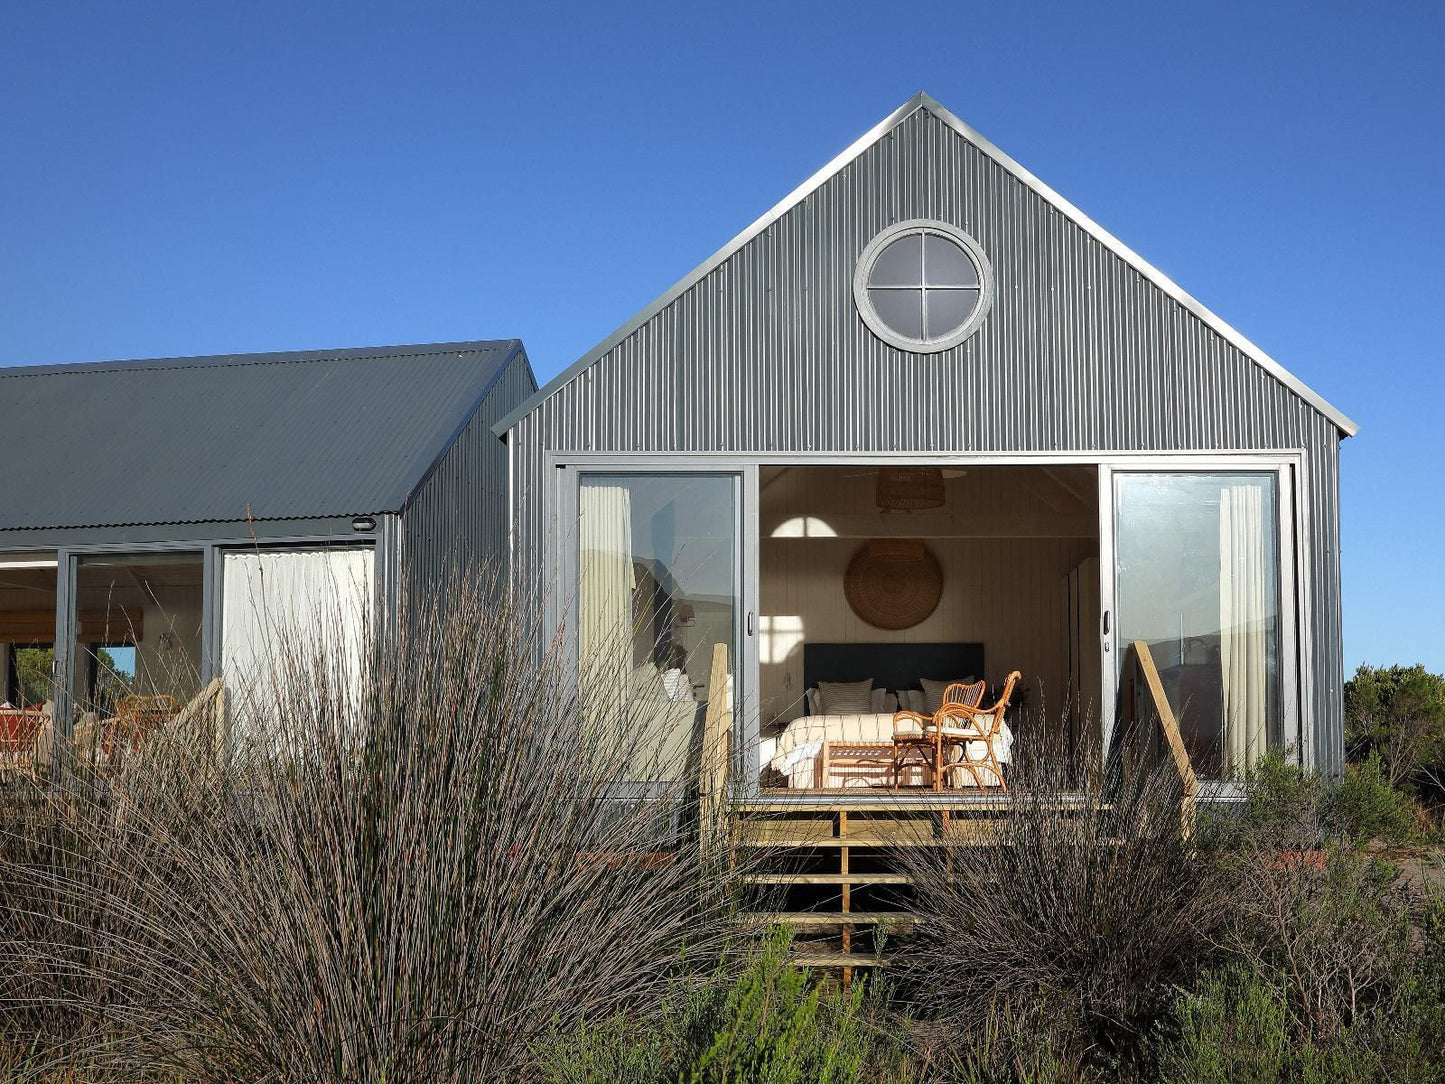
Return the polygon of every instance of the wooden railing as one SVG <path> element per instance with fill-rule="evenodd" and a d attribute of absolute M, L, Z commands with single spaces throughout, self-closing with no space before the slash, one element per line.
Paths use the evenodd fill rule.
<path fill-rule="evenodd" d="M 728 679 L 730 670 L 727 645 L 719 643 L 714 646 L 704 721 L 700 769 L 700 798 L 704 847 L 711 841 L 710 833 L 718 828 L 723 802 L 727 792 L 732 713 L 728 704 Z"/>
<path fill-rule="evenodd" d="M 1135 640 L 1132 645 L 1156 709 L 1160 727 L 1181 781 L 1181 826 L 1186 838 L 1193 834 L 1195 823 L 1195 810 L 1198 792 L 1198 781 L 1183 741 L 1178 721 L 1167 699 L 1159 673 L 1148 644 L 1142 640 Z"/>

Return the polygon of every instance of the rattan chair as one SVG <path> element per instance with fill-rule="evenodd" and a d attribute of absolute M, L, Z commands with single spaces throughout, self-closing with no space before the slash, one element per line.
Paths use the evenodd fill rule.
<path fill-rule="evenodd" d="M 936 774 L 938 735 L 931 732 L 936 715 L 901 709 L 893 715 L 894 730 L 891 774 L 896 787 L 902 777 L 902 771 L 912 763 L 927 767 Z M 962 706 L 977 707 L 986 689 L 986 682 L 980 681 L 971 684 L 953 683 L 945 689 L 941 710 Z"/>
<path fill-rule="evenodd" d="M 934 791 L 942 791 L 951 772 L 967 771 L 978 788 L 995 786 L 1006 791 L 1007 785 L 995 748 L 995 741 L 1003 724 L 1004 716 L 1021 673 L 1014 670 L 1008 675 L 1003 690 L 994 704 L 986 708 L 977 705 L 982 693 L 981 688 L 972 704 L 962 702 L 962 694 L 952 703 L 946 693 L 944 705 L 931 717 L 909 712 L 895 714 L 895 729 L 899 722 L 918 725 L 920 730 L 895 730 L 893 772 L 895 781 L 911 756 L 926 758 L 932 773 Z M 985 750 L 980 757 L 970 755 L 970 746 L 980 742 Z M 970 689 L 974 687 L 950 686 L 950 690 Z M 992 781 L 984 775 L 990 772 Z"/>

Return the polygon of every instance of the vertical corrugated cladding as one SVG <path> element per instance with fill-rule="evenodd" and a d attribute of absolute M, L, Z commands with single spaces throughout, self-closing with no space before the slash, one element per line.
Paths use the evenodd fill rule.
<path fill-rule="evenodd" d="M 541 553 L 550 531 L 546 451 L 701 452 L 1030 451 L 1303 449 L 1310 581 L 1314 734 L 1321 764 L 1337 762 L 1342 726 L 1337 493 L 1338 432 L 1327 418 L 957 131 L 922 109 L 905 118 L 831 178 L 518 422 L 514 428 L 519 560 Z M 855 262 L 870 239 L 896 220 L 931 218 L 954 223 L 977 239 L 993 263 L 997 299 L 978 333 L 952 351 L 931 356 L 900 352 L 872 336 L 857 313 L 851 290 Z"/>
<path fill-rule="evenodd" d="M 419 488 L 402 514 L 402 569 L 410 584 L 438 584 L 457 570 L 480 570 L 484 562 L 503 569 L 507 551 L 508 460 L 506 447 L 491 428 L 537 388 L 524 353 L 519 352 L 500 374 L 484 399 L 425 482 Z"/>

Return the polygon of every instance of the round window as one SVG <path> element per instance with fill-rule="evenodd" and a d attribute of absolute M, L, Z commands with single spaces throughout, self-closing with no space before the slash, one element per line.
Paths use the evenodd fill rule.
<path fill-rule="evenodd" d="M 874 238 L 860 257 L 854 282 L 855 299 L 863 320 L 877 336 L 897 348 L 913 352 L 938 352 L 957 346 L 980 325 L 991 304 L 993 289 L 991 266 L 976 241 L 952 225 L 930 220 L 912 220 L 891 226 Z"/>

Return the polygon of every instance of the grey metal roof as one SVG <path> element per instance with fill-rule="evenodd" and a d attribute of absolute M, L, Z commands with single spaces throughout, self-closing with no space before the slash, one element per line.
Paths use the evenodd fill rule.
<path fill-rule="evenodd" d="M 516 358 L 527 364 L 521 341 L 514 339 L 394 347 L 161 359 L 0 369 L 4 424 L 0 426 L 0 529 L 102 526 L 372 514 L 399 511 L 434 467 L 503 372 Z"/>
<path fill-rule="evenodd" d="M 1354 436 L 1358 427 L 1351 419 L 1169 278 L 927 93 L 921 91 L 863 135 L 767 212 L 598 344 L 507 415 L 494 428 L 503 435 L 558 389 L 570 383 L 672 302 L 830 180 L 868 148 L 920 109 L 930 112 L 1030 188 L 1257 364 L 1331 421 L 1344 436 Z"/>

